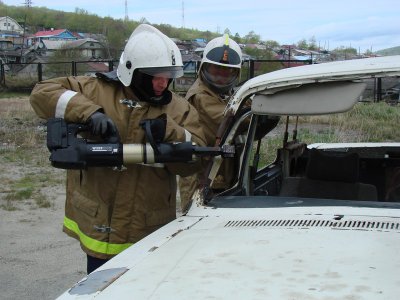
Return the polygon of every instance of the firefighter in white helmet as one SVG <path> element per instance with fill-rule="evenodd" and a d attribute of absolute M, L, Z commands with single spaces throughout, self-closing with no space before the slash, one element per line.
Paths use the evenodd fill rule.
<path fill-rule="evenodd" d="M 205 135 L 207 146 L 214 146 L 216 141 L 216 134 L 219 126 L 223 118 L 223 112 L 227 104 L 228 97 L 232 95 L 234 85 L 237 83 L 240 73 L 242 61 L 242 53 L 239 45 L 226 34 L 222 36 L 212 39 L 205 47 L 199 70 L 197 79 L 188 91 L 185 98 L 198 110 L 200 118 L 200 123 Z M 181 178 L 179 185 L 182 210 L 186 211 L 192 195 L 199 182 L 197 177 L 202 176 L 203 171 L 198 174 L 193 176 Z M 232 163 L 224 163 L 213 187 L 219 189 L 224 189 L 230 186 L 234 167 Z"/>
<path fill-rule="evenodd" d="M 67 122 L 88 124 L 91 130 L 89 138 L 93 139 L 119 135 L 121 144 L 146 143 L 145 131 L 140 126 L 141 121 L 147 119 L 153 120 L 151 130 L 158 141 L 171 142 L 193 141 L 199 145 L 205 145 L 204 136 L 198 125 L 199 120 L 196 110 L 183 99 L 169 91 L 168 87 L 172 80 L 183 75 L 183 66 L 180 51 L 172 40 L 150 25 L 142 24 L 136 28 L 130 37 L 120 58 L 120 62 L 116 72 L 101 73 L 94 77 L 81 76 L 51 79 L 38 83 L 33 90 L 30 98 L 31 104 L 38 116 L 46 119 L 54 117 L 64 118 Z M 67 179 L 66 204 L 63 231 L 80 242 L 81 247 L 87 255 L 87 272 L 89 273 L 117 254 L 163 225 L 174 219 L 176 215 L 176 175 L 185 175 L 198 171 L 195 164 L 172 163 L 163 165 L 133 164 L 121 170 L 103 167 L 89 168 L 85 170 L 67 170 Z"/>

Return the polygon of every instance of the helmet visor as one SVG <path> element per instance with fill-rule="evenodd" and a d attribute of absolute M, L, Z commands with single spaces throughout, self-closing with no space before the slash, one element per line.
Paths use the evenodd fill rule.
<path fill-rule="evenodd" d="M 178 78 L 182 76 L 183 76 L 183 67 L 176 66 L 172 66 L 170 67 L 164 67 L 144 68 L 140 68 L 139 71 L 145 74 L 156 77 L 174 78 Z"/>
<path fill-rule="evenodd" d="M 205 63 L 202 69 L 204 77 L 205 76 L 207 80 L 207 81 L 213 85 L 218 87 L 229 86 L 233 85 L 233 84 L 238 77 L 240 71 L 238 68 L 226 67 L 221 65 L 217 65 L 208 63 Z"/>

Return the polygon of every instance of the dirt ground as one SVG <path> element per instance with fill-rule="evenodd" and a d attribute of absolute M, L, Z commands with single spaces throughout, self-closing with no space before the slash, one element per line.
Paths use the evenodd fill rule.
<path fill-rule="evenodd" d="M 36 165 L 23 159 L 13 159 L 18 151 L 18 147 L 3 130 L 6 125 L 19 136 L 16 126 L 24 127 L 24 121 L 17 116 L 22 115 L 30 109 L 28 97 L 15 99 L 0 99 L 0 223 L 0 299 L 54 299 L 86 275 L 86 257 L 76 241 L 63 233 L 62 229 L 65 195 L 64 176 L 64 170 L 57 170 L 51 167 L 46 161 L 48 154 L 43 146 L 38 154 L 32 151 L 32 155 L 42 156 L 44 163 Z M 7 200 L 12 191 L 13 184 L 21 182 L 21 178 L 38 177 L 52 179 L 47 182 L 41 182 L 40 193 L 46 200 L 45 204 L 37 202 L 33 199 L 17 199 Z M 29 150 L 25 156 L 30 156 Z M 7 123 L 8 118 L 11 123 Z M 8 111 L 10 107 L 12 111 Z"/>
<path fill-rule="evenodd" d="M 84 254 L 76 241 L 62 233 L 62 225 L 65 195 L 62 187 L 50 192 L 54 198 L 54 206 L 50 208 L 33 208 L 28 205 L 21 209 L 13 211 L 6 211 L 0 208 L 0 263 L 1 267 L 0 276 L 0 299 L 55 299 L 80 279 L 85 276 L 86 262 Z"/>

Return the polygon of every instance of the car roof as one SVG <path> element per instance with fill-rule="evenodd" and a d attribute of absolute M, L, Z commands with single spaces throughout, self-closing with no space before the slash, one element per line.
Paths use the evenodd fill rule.
<path fill-rule="evenodd" d="M 390 76 L 400 76 L 400 55 L 394 56 L 378 57 L 316 64 L 284 69 L 258 76 L 249 80 L 240 87 L 233 96 L 226 110 L 236 112 L 242 102 L 251 96 L 255 97 L 252 106 L 253 113 L 280 115 L 309 115 L 342 112 L 350 109 L 357 102 L 358 98 L 365 88 L 365 83 L 359 82 L 360 79 L 375 78 Z M 312 88 L 306 86 L 313 83 Z"/>

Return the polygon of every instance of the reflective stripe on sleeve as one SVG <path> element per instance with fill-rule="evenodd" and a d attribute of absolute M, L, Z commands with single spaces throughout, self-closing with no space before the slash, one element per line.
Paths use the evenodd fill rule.
<path fill-rule="evenodd" d="M 58 118 L 64 118 L 66 109 L 67 106 L 72 97 L 76 95 L 77 93 L 77 92 L 69 90 L 67 90 L 62 94 L 58 100 L 58 102 L 56 108 L 55 117 Z"/>
<path fill-rule="evenodd" d="M 192 134 L 188 131 L 186 129 L 184 130 L 185 132 L 185 140 L 186 142 L 190 142 L 191 140 Z"/>
<path fill-rule="evenodd" d="M 132 245 L 134 243 L 117 244 L 113 244 L 105 242 L 99 241 L 88 236 L 82 232 L 76 222 L 64 216 L 64 226 L 69 230 L 75 233 L 79 238 L 81 243 L 88 249 L 92 251 L 109 255 L 114 255 L 118 254 Z"/>

